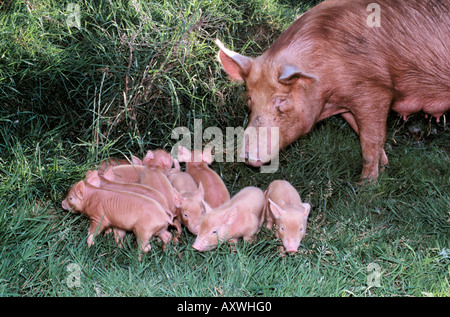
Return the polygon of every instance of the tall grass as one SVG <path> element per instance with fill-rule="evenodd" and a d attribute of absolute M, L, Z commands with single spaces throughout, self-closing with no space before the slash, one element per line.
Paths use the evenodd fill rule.
<path fill-rule="evenodd" d="M 173 127 L 186 126 L 193 132 L 194 119 L 202 119 L 203 128 L 214 126 L 221 128 L 242 126 L 246 119 L 244 88 L 229 82 L 216 60 L 215 38 L 219 38 L 234 50 L 253 56 L 260 54 L 293 20 L 315 2 L 265 0 L 251 1 L 162 0 L 158 1 L 80 1 L 81 28 L 67 26 L 67 1 L 4 1 L 0 8 L 0 211 L 0 294 L 4 296 L 381 296 L 450 296 L 450 213 L 449 124 L 436 124 L 416 114 L 404 124 L 394 116 L 390 116 L 386 151 L 391 163 L 375 185 L 356 186 L 362 163 L 358 138 L 341 118 L 331 118 L 318 124 L 312 133 L 299 139 L 280 153 L 280 169 L 272 174 L 263 174 L 241 163 L 213 163 L 212 167 L 222 176 L 232 195 L 245 186 L 255 185 L 265 189 L 273 179 L 286 179 L 294 185 L 303 199 L 313 206 L 305 239 L 297 255 L 281 257 L 278 252 L 279 242 L 268 229 L 262 228 L 255 245 L 239 243 L 233 253 L 225 244 L 212 252 L 200 253 L 191 248 L 195 237 L 184 230 L 178 245 L 169 245 L 165 252 L 154 239 L 151 252 L 139 263 L 137 244 L 133 235 L 127 235 L 123 248 L 118 248 L 111 236 L 100 236 L 93 248 L 86 247 L 88 219 L 62 211 L 61 203 L 69 187 L 103 159 L 111 156 L 142 155 L 149 149 L 170 147 L 177 141 L 170 138 Z M 379 287 L 370 284 L 370 277 L 379 277 Z"/>

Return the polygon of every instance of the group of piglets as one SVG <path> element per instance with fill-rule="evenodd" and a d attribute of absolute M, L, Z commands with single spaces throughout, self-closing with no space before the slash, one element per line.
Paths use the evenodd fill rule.
<path fill-rule="evenodd" d="M 178 147 L 178 160 L 174 160 L 169 153 L 163 150 L 148 151 L 143 160 L 133 156 L 131 160 L 122 160 L 110 159 L 102 163 L 98 170 L 88 171 L 84 180 L 80 181 L 71 187 L 67 196 L 62 203 L 62 209 L 77 213 L 83 213 L 91 220 L 87 242 L 89 247 L 93 244 L 95 235 L 105 231 L 105 234 L 112 232 L 120 248 L 126 231 L 133 231 L 143 252 L 147 253 L 151 250 L 150 239 L 156 237 L 161 241 L 163 249 L 172 240 L 177 243 L 182 230 L 182 225 L 197 237 L 192 247 L 200 252 L 210 250 L 223 242 L 236 243 L 239 237 L 249 242 L 253 241 L 265 220 L 268 229 L 274 229 L 276 237 L 282 240 L 285 252 L 296 252 L 302 239 L 305 235 L 307 219 L 311 208 L 308 203 L 302 203 L 299 194 L 289 182 L 282 180 L 276 180 L 271 183 L 265 192 L 256 187 L 250 186 L 244 188 L 231 198 L 227 188 L 219 175 L 208 166 L 212 161 L 211 151 L 190 151 L 183 147 Z M 169 225 L 177 229 L 173 237 L 168 229 Z M 185 172 L 181 170 L 179 162 L 185 162 Z"/>

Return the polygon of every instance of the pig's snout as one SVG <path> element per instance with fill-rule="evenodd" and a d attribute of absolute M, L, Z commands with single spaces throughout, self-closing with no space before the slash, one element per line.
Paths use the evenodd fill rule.
<path fill-rule="evenodd" d="M 197 238 L 194 243 L 192 247 L 198 251 L 203 252 L 203 251 L 207 251 L 213 248 L 209 246 L 208 246 L 207 242 L 201 239 Z"/>
<path fill-rule="evenodd" d="M 293 248 L 286 248 L 286 252 L 289 253 L 296 253 L 298 250 L 299 249 Z"/>
<path fill-rule="evenodd" d="M 256 167 L 260 167 L 264 164 L 269 162 L 278 155 L 279 145 L 279 134 L 278 127 L 267 127 L 263 126 L 259 127 L 249 126 L 244 132 L 242 146 L 241 145 L 240 158 L 247 164 Z"/>
<path fill-rule="evenodd" d="M 67 203 L 66 200 L 63 200 L 62 203 L 62 209 L 65 210 L 69 211 L 70 209 L 70 208 Z"/>
<path fill-rule="evenodd" d="M 260 160 L 258 153 L 258 149 L 256 145 L 252 144 L 252 148 L 250 151 L 250 147 L 248 138 L 244 138 L 244 141 L 243 146 L 241 150 L 241 154 L 240 157 L 245 163 L 254 167 L 260 167 L 265 163 Z"/>
<path fill-rule="evenodd" d="M 192 246 L 194 249 L 201 252 L 204 251 L 202 246 L 200 242 L 197 239 Z"/>
<path fill-rule="evenodd" d="M 294 241 L 292 242 L 284 242 L 283 244 L 287 253 L 296 253 L 298 250 L 300 243 L 301 242 Z"/>

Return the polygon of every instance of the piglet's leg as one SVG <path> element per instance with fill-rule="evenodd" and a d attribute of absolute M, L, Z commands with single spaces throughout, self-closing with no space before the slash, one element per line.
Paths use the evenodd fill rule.
<path fill-rule="evenodd" d="M 165 246 L 170 242 L 172 238 L 172 234 L 168 231 L 167 230 L 163 230 L 159 235 L 159 237 L 162 241 L 162 247 L 165 252 Z"/>
<path fill-rule="evenodd" d="M 114 237 L 116 242 L 120 249 L 123 245 L 123 241 L 126 234 L 127 233 L 123 230 L 117 228 L 113 228 Z"/>
<path fill-rule="evenodd" d="M 109 222 L 107 221 L 98 222 L 98 221 L 91 220 L 90 226 L 88 230 L 88 234 L 89 234 L 87 241 L 87 243 L 89 247 L 93 245 L 94 243 L 94 235 L 99 234 L 104 231 L 104 229 L 108 227 L 109 226 Z"/>
<path fill-rule="evenodd" d="M 151 237 L 151 234 L 147 234 L 147 233 L 140 234 L 135 232 L 135 234 L 137 237 L 140 248 L 143 253 L 147 253 L 151 250 L 151 246 L 149 242 Z M 143 256 L 142 252 L 139 256 L 139 261 L 141 261 Z"/>

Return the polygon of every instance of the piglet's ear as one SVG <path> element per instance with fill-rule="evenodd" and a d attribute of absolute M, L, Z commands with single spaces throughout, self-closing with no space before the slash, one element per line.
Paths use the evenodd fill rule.
<path fill-rule="evenodd" d="M 226 212 L 224 216 L 224 220 L 226 225 L 231 225 L 236 222 L 238 215 L 238 210 L 237 206 L 234 206 Z"/>
<path fill-rule="evenodd" d="M 279 205 L 274 202 L 269 198 L 268 200 L 270 205 L 270 210 L 273 215 L 276 219 L 279 219 L 285 211 L 285 210 L 280 207 Z"/>
<path fill-rule="evenodd" d="M 205 202 L 202 198 L 202 201 L 201 201 L 204 208 L 204 211 L 202 211 L 202 216 L 207 213 L 211 212 L 213 210 L 207 202 Z"/>
<path fill-rule="evenodd" d="M 305 73 L 296 66 L 288 64 L 286 64 L 281 67 L 279 75 L 279 82 L 286 85 L 290 85 L 296 83 L 298 80 L 303 79 L 309 81 L 316 81 L 319 79 L 314 75 Z"/>
<path fill-rule="evenodd" d="M 132 165 L 144 165 L 142 160 L 139 158 L 133 155 L 131 161 Z"/>
<path fill-rule="evenodd" d="M 113 168 L 111 167 L 109 168 L 105 171 L 104 172 L 102 176 L 106 179 L 109 180 L 114 180 L 114 175 Z"/>
<path fill-rule="evenodd" d="M 85 185 L 83 181 L 79 181 L 75 186 L 75 194 L 76 194 L 78 198 L 83 199 L 85 190 Z"/>
<path fill-rule="evenodd" d="M 203 150 L 202 155 L 202 161 L 206 163 L 207 165 L 211 165 L 213 159 L 212 158 L 212 154 L 211 152 L 212 148 L 208 147 L 207 147 Z"/>
<path fill-rule="evenodd" d="M 200 180 L 196 194 L 197 196 L 198 197 L 203 200 L 204 198 L 204 189 L 201 181 Z"/>
<path fill-rule="evenodd" d="M 154 159 L 154 155 L 152 151 L 150 150 L 149 149 L 143 160 L 143 165 L 147 165 L 150 161 Z"/>
<path fill-rule="evenodd" d="M 179 162 L 191 162 L 191 151 L 186 148 L 183 146 L 179 146 L 178 149 L 178 158 Z"/>
<path fill-rule="evenodd" d="M 252 59 L 241 55 L 233 51 L 227 49 L 220 40 L 216 39 L 215 42 L 220 48 L 218 55 L 219 61 L 224 69 L 227 73 L 233 80 L 240 81 L 244 81 L 248 75 L 250 71 L 252 64 Z"/>
<path fill-rule="evenodd" d="M 98 173 L 98 171 L 88 171 L 85 178 L 85 181 L 90 184 L 96 187 L 100 187 L 100 179 Z"/>
<path fill-rule="evenodd" d="M 307 218 L 308 217 L 310 212 L 311 206 L 309 203 L 302 203 L 301 205 L 303 208 L 303 213 L 302 213 L 304 218 Z"/>
<path fill-rule="evenodd" d="M 173 201 L 176 208 L 181 208 L 182 204 L 184 200 L 183 196 L 174 188 L 173 189 Z"/>

